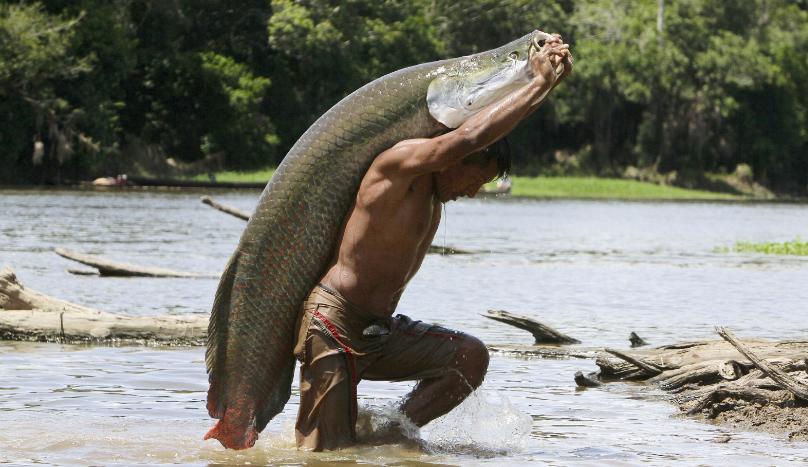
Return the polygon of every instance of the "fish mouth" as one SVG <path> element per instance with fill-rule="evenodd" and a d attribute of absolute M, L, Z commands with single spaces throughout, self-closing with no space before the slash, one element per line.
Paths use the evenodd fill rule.
<path fill-rule="evenodd" d="M 537 52 L 545 45 L 546 41 L 554 37 L 552 34 L 549 34 L 542 31 L 537 30 L 534 31 L 529 50 L 529 53 L 533 51 Z"/>
<path fill-rule="evenodd" d="M 427 92 L 427 104 L 430 114 L 439 122 L 449 128 L 456 128 L 472 116 L 488 105 L 502 98 L 530 81 L 532 74 L 528 61 L 531 54 L 543 47 L 544 43 L 553 36 L 542 31 L 537 30 L 497 49 L 461 59 L 455 65 L 434 78 L 430 83 Z"/>

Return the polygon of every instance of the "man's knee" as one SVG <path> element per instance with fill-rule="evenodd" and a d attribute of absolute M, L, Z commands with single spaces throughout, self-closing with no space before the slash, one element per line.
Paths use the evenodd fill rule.
<path fill-rule="evenodd" d="M 457 365 L 469 385 L 475 389 L 481 385 L 487 370 L 489 362 L 489 353 L 483 342 L 472 336 L 466 336 L 458 349 L 456 356 Z"/>

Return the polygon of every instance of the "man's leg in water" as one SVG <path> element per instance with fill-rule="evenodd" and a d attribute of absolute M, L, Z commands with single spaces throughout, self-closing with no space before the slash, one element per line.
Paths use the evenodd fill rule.
<path fill-rule="evenodd" d="M 390 335 L 384 349 L 384 355 L 364 371 L 363 378 L 382 380 L 421 380 L 401 405 L 402 412 L 415 424 L 420 427 L 447 413 L 459 404 L 475 389 L 481 385 L 488 367 L 489 357 L 487 349 L 480 340 L 470 335 L 417 321 L 398 315 L 392 322 Z"/>
<path fill-rule="evenodd" d="M 298 447 L 317 451 L 334 449 L 353 444 L 355 440 L 356 406 L 356 383 L 352 379 L 352 372 L 345 355 L 327 353 L 316 349 L 327 339 L 321 336 L 313 336 L 308 343 L 312 358 L 308 358 L 300 367 L 300 405 L 295 430 Z"/>

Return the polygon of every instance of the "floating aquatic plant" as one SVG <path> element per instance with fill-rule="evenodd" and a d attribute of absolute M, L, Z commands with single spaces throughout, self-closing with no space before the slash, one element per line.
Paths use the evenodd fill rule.
<path fill-rule="evenodd" d="M 718 253 L 728 253 L 732 251 L 742 253 L 755 253 L 783 255 L 808 256 L 808 242 L 798 237 L 795 240 L 783 242 L 760 242 L 762 243 L 740 241 L 736 242 L 731 251 L 728 247 L 719 247 L 714 250 Z"/>

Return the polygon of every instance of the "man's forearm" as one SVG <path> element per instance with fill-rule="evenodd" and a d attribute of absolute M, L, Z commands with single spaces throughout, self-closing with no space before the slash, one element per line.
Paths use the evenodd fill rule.
<path fill-rule="evenodd" d="M 529 83 L 501 100 L 490 105 L 470 118 L 456 130 L 462 133 L 472 147 L 469 152 L 481 150 L 507 134 L 522 120 L 536 110 L 549 92 L 553 88 L 553 84 L 541 76 L 537 76 Z"/>

